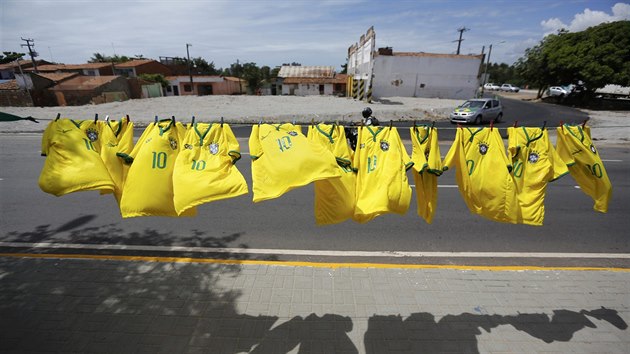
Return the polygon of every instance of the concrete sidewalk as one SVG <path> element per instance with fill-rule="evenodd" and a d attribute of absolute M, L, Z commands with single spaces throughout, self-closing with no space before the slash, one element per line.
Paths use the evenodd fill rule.
<path fill-rule="evenodd" d="M 240 264 L 153 261 L 125 259 L 113 260 L 54 258 L 50 259 L 1 256 L 0 261 L 0 353 L 58 352 L 105 353 L 422 353 L 630 353 L 630 271 L 532 270 L 517 271 L 448 269 L 362 268 L 309 267 L 296 265 Z"/>

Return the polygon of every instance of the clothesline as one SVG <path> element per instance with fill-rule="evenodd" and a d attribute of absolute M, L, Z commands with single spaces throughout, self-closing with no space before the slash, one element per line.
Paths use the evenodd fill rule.
<path fill-rule="evenodd" d="M 233 126 L 250 126 L 264 124 L 286 124 L 290 123 L 296 125 L 308 125 L 324 123 L 327 124 L 334 124 L 342 126 L 346 128 L 356 128 L 362 126 L 359 124 L 352 124 L 348 125 L 344 124 L 339 124 L 336 120 L 335 122 L 327 121 L 298 122 L 298 121 L 293 122 L 281 121 L 282 122 L 274 121 L 242 122 L 223 120 L 223 123 Z M 420 126 L 435 125 L 436 121 L 415 120 L 411 121 L 407 120 L 401 121 L 395 121 L 391 120 L 379 126 L 390 126 L 390 123 L 399 123 L 403 122 L 407 123 L 412 122 L 416 126 Z M 604 125 L 600 126 L 590 126 L 590 129 L 611 128 L 630 128 L 630 125 Z M 450 127 L 438 127 L 439 130 L 455 130 L 466 126 L 465 125 L 459 125 Z M 196 121 L 194 116 L 189 123 L 199 122 L 200 123 L 221 123 L 221 120 L 215 121 Z M 38 120 L 47 121 L 55 120 L 61 117 L 59 113 L 55 119 L 43 118 L 38 118 Z M 567 124 L 577 125 L 584 124 L 585 120 L 578 123 L 567 122 Z M 155 121 L 148 121 L 134 122 L 139 124 L 146 123 L 154 123 Z M 494 126 L 498 129 L 503 129 L 509 126 Z M 544 126 L 547 128 L 551 128 L 560 127 L 561 125 L 556 126 Z M 515 125 L 517 126 L 534 127 L 536 126 L 522 125 Z M 95 114 L 95 120 L 98 120 L 98 114 Z M 131 120 L 128 114 L 126 117 Z M 106 116 L 106 121 L 110 116 Z M 171 118 L 164 118 L 167 119 L 172 119 L 173 115 Z"/>

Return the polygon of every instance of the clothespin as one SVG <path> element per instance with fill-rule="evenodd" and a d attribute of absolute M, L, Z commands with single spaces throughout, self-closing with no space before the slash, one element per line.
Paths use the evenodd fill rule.
<path fill-rule="evenodd" d="M 314 118 L 312 118 L 311 121 L 311 126 L 312 126 L 316 125 L 314 123 Z"/>
<path fill-rule="evenodd" d="M 258 123 L 258 125 L 259 127 L 262 123 L 262 119 L 260 119 Z"/>
<path fill-rule="evenodd" d="M 435 121 L 432 121 L 431 128 L 432 130 L 435 126 Z"/>
<path fill-rule="evenodd" d="M 546 119 L 543 123 L 543 125 L 541 129 L 541 130 L 545 130 L 547 122 Z"/>
<path fill-rule="evenodd" d="M 560 126 L 563 131 L 563 127 L 564 123 L 561 119 L 560 124 Z"/>
<path fill-rule="evenodd" d="M 513 125 L 513 128 L 516 128 L 518 124 L 518 121 L 516 120 Z"/>
<path fill-rule="evenodd" d="M 393 120 L 390 120 L 389 128 L 391 129 L 393 124 Z"/>
<path fill-rule="evenodd" d="M 221 116 L 220 125 L 222 128 L 224 123 L 224 118 L 222 117 Z"/>
<path fill-rule="evenodd" d="M 98 119 L 98 113 L 95 114 L 94 122 L 96 123 Z"/>
<path fill-rule="evenodd" d="M 109 115 L 106 115 L 105 121 L 108 122 L 109 122 L 110 118 L 109 119 Z"/>
<path fill-rule="evenodd" d="M 126 117 L 128 122 L 130 122 L 130 117 L 127 113 Z"/>
<path fill-rule="evenodd" d="M 582 125 L 583 130 L 585 126 L 585 125 L 590 118 L 591 117 L 587 117 L 583 122 Z"/>
<path fill-rule="evenodd" d="M 490 125 L 490 131 L 494 130 L 493 129 L 494 124 L 494 120 L 491 120 Z"/>
<path fill-rule="evenodd" d="M 296 125 L 296 121 L 294 118 L 292 121 L 293 126 L 294 125 Z"/>
<path fill-rule="evenodd" d="M 195 123 L 195 116 L 193 115 L 191 119 L 191 125 L 194 125 Z"/>
<path fill-rule="evenodd" d="M 154 125 L 158 123 L 158 116 L 157 115 L 155 116 Z"/>
<path fill-rule="evenodd" d="M 174 124 L 175 122 L 175 116 L 173 115 L 171 119 Z"/>
<path fill-rule="evenodd" d="M 58 119 L 60 119 L 60 115 L 61 117 L 60 113 L 57 113 L 57 115 L 55 119 L 56 122 Z"/>

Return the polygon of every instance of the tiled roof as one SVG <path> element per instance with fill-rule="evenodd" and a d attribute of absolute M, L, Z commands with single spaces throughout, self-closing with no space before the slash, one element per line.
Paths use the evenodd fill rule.
<path fill-rule="evenodd" d="M 59 82 L 78 75 L 78 73 L 71 72 L 69 73 L 57 73 L 52 72 L 48 73 L 40 73 L 34 74 L 43 77 L 50 80 L 54 82 Z"/>
<path fill-rule="evenodd" d="M 283 79 L 283 84 L 341 84 L 346 83 L 346 79 L 337 77 L 333 78 L 315 78 L 293 77 L 289 77 Z"/>
<path fill-rule="evenodd" d="M 60 83 L 53 87 L 52 90 L 58 91 L 69 90 L 92 90 L 103 85 L 108 83 L 114 80 L 120 76 L 77 76 L 75 77 Z"/>
<path fill-rule="evenodd" d="M 51 72 L 68 70 L 99 69 L 111 66 L 111 63 L 85 63 L 83 64 L 55 64 L 41 65 L 37 67 L 38 71 L 43 72 Z M 29 68 L 24 71 L 34 71 L 34 68 Z"/>
<path fill-rule="evenodd" d="M 14 61 L 11 62 L 3 64 L 0 64 L 0 70 L 4 70 L 17 68 L 18 66 L 16 62 Z M 32 61 L 30 60 L 20 60 L 20 65 L 24 66 L 25 65 L 32 66 Z"/>
<path fill-rule="evenodd" d="M 317 77 L 321 78 L 325 77 L 330 78 L 334 77 L 334 66 L 282 66 L 278 74 L 278 77 L 288 78 L 291 77 L 295 78 L 296 77 L 308 78 L 309 77 L 313 78 Z"/>
<path fill-rule="evenodd" d="M 20 88 L 16 81 L 17 80 L 11 80 L 6 82 L 0 83 L 0 90 L 19 90 Z"/>
<path fill-rule="evenodd" d="M 136 60 L 132 60 L 122 63 L 115 64 L 116 69 L 117 68 L 128 68 L 135 67 L 146 64 L 151 62 L 155 62 L 160 63 L 156 61 L 151 59 L 134 59 Z"/>
<path fill-rule="evenodd" d="M 227 76 L 223 78 L 225 79 L 223 80 L 228 81 L 232 81 L 237 82 L 242 81 L 244 82 L 245 80 L 244 79 L 240 79 L 236 77 Z"/>

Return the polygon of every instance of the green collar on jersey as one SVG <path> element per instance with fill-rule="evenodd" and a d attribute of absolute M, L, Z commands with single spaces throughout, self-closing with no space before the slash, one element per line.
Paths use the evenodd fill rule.
<path fill-rule="evenodd" d="M 210 124 L 207 129 L 204 133 L 201 133 L 198 129 L 198 123 L 194 123 L 193 126 L 194 129 L 200 140 L 199 142 L 199 146 L 203 146 L 203 142 L 206 136 L 209 132 L 211 129 L 213 125 L 213 123 Z"/>
<path fill-rule="evenodd" d="M 116 129 L 113 128 L 110 120 L 107 120 L 106 122 L 109 128 L 113 131 L 115 136 L 118 137 L 119 134 L 122 128 L 123 120 L 119 121 Z M 112 121 L 115 122 L 117 121 Z"/>
<path fill-rule="evenodd" d="M 418 126 L 414 127 L 417 129 L 414 129 L 416 137 L 419 143 L 422 144 L 428 139 L 430 133 L 430 129 L 432 129 L 426 125 L 422 126 Z M 424 128 L 427 134 L 426 135 L 424 138 L 421 138 L 419 133 L 420 127 Z"/>
<path fill-rule="evenodd" d="M 583 143 L 585 137 L 584 132 L 581 126 L 579 125 L 575 126 L 573 125 L 565 124 L 566 127 L 570 134 L 574 136 L 575 138 L 580 140 L 581 143 Z M 580 133 L 580 137 L 579 137 L 572 131 L 571 127 L 575 127 L 577 128 L 579 133 Z"/>
<path fill-rule="evenodd" d="M 471 133 L 470 139 L 469 137 L 469 142 L 472 142 L 475 135 L 483 130 L 485 128 L 476 128 L 478 129 L 474 132 L 468 127 L 465 128 Z"/>
<path fill-rule="evenodd" d="M 527 133 L 527 129 L 524 127 L 522 127 L 522 128 L 527 140 L 526 146 L 529 146 L 530 143 L 535 141 L 541 138 L 543 135 L 544 130 L 541 129 L 541 131 L 539 135 L 533 138 L 530 138 L 529 134 Z"/>
<path fill-rule="evenodd" d="M 173 126 L 174 122 L 174 120 L 172 119 L 163 119 L 158 122 L 158 127 L 160 131 L 160 136 L 161 136 L 166 132 Z M 165 127 L 163 128 L 161 124 L 161 123 L 169 121 L 168 122 L 170 123 Z"/>
<path fill-rule="evenodd" d="M 71 119 L 70 120 L 77 128 L 81 129 L 81 124 L 85 121 L 81 121 L 77 122 Z"/>
<path fill-rule="evenodd" d="M 372 138 L 374 142 L 376 141 L 376 137 L 380 132 L 384 130 L 384 128 L 383 127 L 379 127 L 377 131 L 375 132 L 372 130 L 370 126 L 366 126 L 367 130 L 372 134 Z"/>
<path fill-rule="evenodd" d="M 318 125 L 315 125 L 316 129 L 322 134 L 328 138 L 330 143 L 333 144 L 334 142 L 332 135 L 334 131 L 335 126 L 333 125 L 332 124 L 330 130 L 328 133 L 324 131 L 320 128 L 320 124 L 316 124 Z"/>

